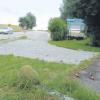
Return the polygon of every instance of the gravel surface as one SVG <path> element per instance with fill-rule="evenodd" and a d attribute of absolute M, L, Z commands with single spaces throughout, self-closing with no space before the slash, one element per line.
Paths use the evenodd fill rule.
<path fill-rule="evenodd" d="M 5 55 L 12 54 L 16 56 L 19 56 L 33 58 L 37 58 L 41 60 L 50 61 L 59 63 L 60 61 L 60 63 L 73 64 L 78 64 L 82 61 L 86 60 L 93 57 L 94 55 L 94 53 L 90 52 L 83 51 L 77 50 L 79 51 L 75 50 L 67 49 L 60 47 L 55 46 L 48 44 L 48 40 L 50 39 L 50 34 L 47 32 L 27 32 L 23 34 L 28 37 L 27 39 L 19 40 L 14 41 L 0 44 L 0 55 Z"/>
<path fill-rule="evenodd" d="M 11 40 L 15 38 L 19 38 L 25 35 L 23 34 L 25 33 L 20 32 L 16 32 L 12 34 L 0 34 L 0 40 L 5 40 L 10 39 Z"/>

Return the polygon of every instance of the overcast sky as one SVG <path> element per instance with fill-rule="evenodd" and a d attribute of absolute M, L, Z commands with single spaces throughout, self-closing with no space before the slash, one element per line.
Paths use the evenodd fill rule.
<path fill-rule="evenodd" d="M 31 12 L 36 16 L 37 20 L 37 29 L 46 29 L 48 22 L 48 20 L 52 17 L 60 16 L 59 8 L 62 2 L 62 0 L 0 0 L 0 24 L 2 23 L 6 24 L 4 23 L 8 24 L 9 23 L 14 24 L 18 24 L 18 18 L 24 16 L 27 12 Z"/>

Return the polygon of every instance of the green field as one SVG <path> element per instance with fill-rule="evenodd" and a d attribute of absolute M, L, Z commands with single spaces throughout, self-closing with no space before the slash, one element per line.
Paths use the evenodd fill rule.
<path fill-rule="evenodd" d="M 84 39 L 86 40 L 71 40 L 57 41 L 49 41 L 49 43 L 54 45 L 66 48 L 77 50 L 83 50 L 87 51 L 100 52 L 100 47 L 93 47 L 89 45 L 89 41 L 90 43 L 89 39 Z"/>
<path fill-rule="evenodd" d="M 77 79 L 73 79 L 71 73 L 75 71 L 77 71 L 81 68 L 86 67 L 90 62 L 91 61 L 86 61 L 82 63 L 79 65 L 69 65 L 65 64 L 51 63 L 42 61 L 35 59 L 31 59 L 19 57 L 15 57 L 11 55 L 7 56 L 0 56 L 0 100 L 59 100 L 56 96 L 52 96 L 47 93 L 47 90 L 44 89 L 38 86 L 44 83 L 48 88 L 49 89 L 53 89 L 60 92 L 64 94 L 72 97 L 76 100 L 100 100 L 100 96 L 92 91 L 87 89 L 86 88 L 86 87 L 80 85 L 80 84 Z M 20 89 L 14 85 L 16 83 L 17 77 L 18 74 L 21 67 L 26 66 L 24 65 L 28 65 L 30 66 L 37 72 L 38 76 L 37 78 L 40 82 L 41 83 L 37 86 L 33 85 L 32 84 L 32 88 L 28 90 L 29 89 Z M 25 73 L 28 73 L 27 69 Z"/>
<path fill-rule="evenodd" d="M 19 27 L 20 26 L 15 25 L 12 25 L 9 27 L 13 28 L 14 32 L 19 32 L 23 30 Z M 4 28 L 9 26 L 6 24 L 0 24 L 0 28 Z"/>

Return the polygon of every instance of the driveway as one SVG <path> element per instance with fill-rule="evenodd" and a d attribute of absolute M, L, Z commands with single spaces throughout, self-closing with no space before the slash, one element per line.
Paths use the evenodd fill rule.
<path fill-rule="evenodd" d="M 75 50 L 67 49 L 60 47 L 55 46 L 48 44 L 48 40 L 50 39 L 50 34 L 47 32 L 37 32 L 33 31 L 35 32 L 28 32 L 24 33 L 28 38 L 26 39 L 18 40 L 6 43 L 4 43 L 0 44 L 0 55 L 7 55 L 12 54 L 16 56 L 19 56 L 31 58 L 37 58 L 41 60 L 55 62 L 59 63 L 60 62 L 68 64 L 78 64 L 82 61 L 86 60 L 93 57 L 94 55 L 94 53 L 90 52 L 83 51 L 79 51 Z"/>

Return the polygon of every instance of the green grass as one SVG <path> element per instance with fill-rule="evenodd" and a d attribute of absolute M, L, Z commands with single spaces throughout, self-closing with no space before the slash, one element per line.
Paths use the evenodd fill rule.
<path fill-rule="evenodd" d="M 76 80 L 72 78 L 71 77 L 70 73 L 74 71 L 76 71 L 84 67 L 86 67 L 86 65 L 90 63 L 90 61 L 86 61 L 82 63 L 79 65 L 71 65 L 63 64 L 53 63 L 42 61 L 35 59 L 31 59 L 19 57 L 15 57 L 11 55 L 7 56 L 0 56 L 0 100 L 59 100 L 56 96 L 52 96 L 48 95 L 46 91 L 41 88 L 34 86 L 33 87 L 31 90 L 24 90 L 18 89 L 12 85 L 15 81 L 18 73 L 21 67 L 25 65 L 29 65 L 38 73 L 38 77 L 40 81 L 42 84 L 46 84 L 49 89 L 53 89 L 58 91 L 66 95 L 71 96 L 76 100 L 100 100 L 100 96 L 94 92 L 88 89 L 86 89 L 86 87 L 80 85 L 80 83 Z"/>
<path fill-rule="evenodd" d="M 9 27 L 13 28 L 14 32 L 19 32 L 23 30 L 19 27 L 20 26 L 15 25 L 12 25 Z M 4 28 L 9 26 L 6 24 L 0 24 L 0 28 Z"/>
<path fill-rule="evenodd" d="M 57 41 L 49 41 L 49 43 L 54 45 L 66 48 L 78 50 L 92 51 L 95 52 L 100 52 L 100 47 L 93 47 L 89 45 L 89 39 L 84 39 L 86 40 L 71 40 Z"/>

